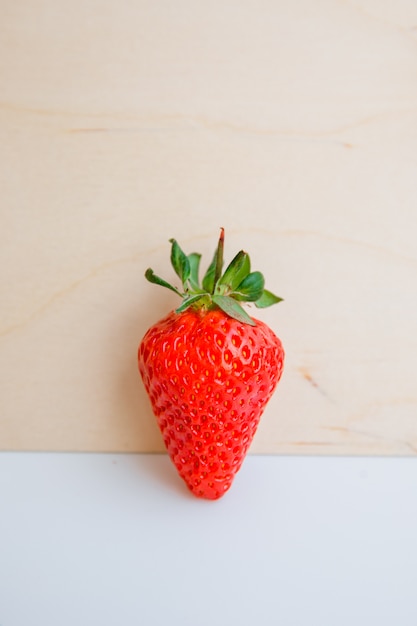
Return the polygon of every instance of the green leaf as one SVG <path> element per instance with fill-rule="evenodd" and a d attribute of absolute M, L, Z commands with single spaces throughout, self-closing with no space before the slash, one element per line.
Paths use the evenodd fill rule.
<path fill-rule="evenodd" d="M 192 289 L 196 290 L 200 290 L 199 283 L 199 269 L 201 257 L 201 254 L 196 253 L 192 253 L 188 256 L 188 260 L 190 268 L 190 272 L 189 281 Z"/>
<path fill-rule="evenodd" d="M 164 287 L 174 292 L 181 297 L 182 297 L 182 295 L 180 291 L 176 288 L 158 276 L 154 274 L 153 270 L 150 268 L 148 268 L 145 273 L 145 278 L 150 282 Z"/>
<path fill-rule="evenodd" d="M 235 290 L 249 273 L 250 271 L 250 259 L 248 254 L 241 250 L 230 263 L 217 283 L 217 287 L 220 288 L 218 293 L 224 293 L 224 289 L 230 292 Z"/>
<path fill-rule="evenodd" d="M 244 280 L 240 284 L 237 289 L 230 295 L 238 300 L 250 301 L 253 302 L 258 300 L 262 296 L 264 289 L 264 285 L 265 281 L 262 273 L 258 272 L 253 272 L 248 274 Z"/>
<path fill-rule="evenodd" d="M 186 283 L 190 276 L 190 272 L 191 272 L 189 260 L 188 258 L 182 250 L 175 239 L 169 239 L 172 245 L 171 252 L 171 262 L 174 269 L 177 274 L 181 280 L 184 287 Z"/>
<path fill-rule="evenodd" d="M 231 317 L 243 323 L 253 326 L 257 325 L 255 323 L 237 301 L 230 297 L 226 296 L 218 295 L 214 295 L 212 298 L 213 303 Z"/>
<path fill-rule="evenodd" d="M 202 283 L 203 289 L 209 293 L 213 293 L 216 272 L 217 260 L 217 249 L 211 263 L 206 272 L 203 278 L 203 282 Z"/>
<path fill-rule="evenodd" d="M 208 296 L 200 294 L 196 294 L 188 297 L 184 299 L 182 303 L 176 310 L 177 313 L 180 313 L 184 311 L 195 303 L 202 300 Z"/>
<path fill-rule="evenodd" d="M 284 299 L 277 296 L 271 292 L 266 290 L 264 290 L 261 297 L 257 300 L 255 302 L 255 306 L 259 308 L 265 308 L 282 301 Z"/>
<path fill-rule="evenodd" d="M 223 266 L 224 237 L 224 228 L 221 228 L 218 242 L 217 247 L 215 252 L 211 263 L 207 270 L 202 283 L 203 288 L 207 293 L 213 294 L 215 286 L 221 274 Z"/>

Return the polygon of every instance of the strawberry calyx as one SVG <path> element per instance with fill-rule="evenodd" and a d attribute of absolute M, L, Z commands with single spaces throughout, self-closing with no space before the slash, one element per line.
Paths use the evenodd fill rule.
<path fill-rule="evenodd" d="M 256 324 L 239 302 L 252 302 L 258 308 L 266 308 L 283 300 L 279 297 L 264 288 L 265 280 L 263 274 L 258 271 L 251 272 L 250 256 L 243 250 L 238 252 L 223 272 L 224 236 L 224 229 L 221 228 L 218 244 L 212 260 L 200 284 L 199 275 L 201 255 L 195 252 L 186 255 L 175 239 L 170 239 L 171 247 L 171 263 L 175 272 L 182 282 L 182 291 L 158 276 L 149 267 L 145 273 L 146 279 L 150 282 L 164 287 L 174 292 L 182 298 L 182 302 L 175 312 L 180 313 L 191 307 L 198 309 L 212 310 L 218 308 L 231 317 L 243 323 L 255 326 Z"/>

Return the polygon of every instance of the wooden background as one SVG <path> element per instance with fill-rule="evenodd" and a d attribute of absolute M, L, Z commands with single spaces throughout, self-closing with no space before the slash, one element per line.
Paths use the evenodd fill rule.
<path fill-rule="evenodd" d="M 221 226 L 226 227 L 226 257 L 243 248 L 251 252 L 253 266 L 267 274 L 267 286 L 286 301 L 259 314 L 281 337 L 287 352 L 286 370 L 279 389 L 269 404 L 251 450 L 260 453 L 380 454 L 417 454 L 417 3 L 413 1 L 249 0 L 229 1 L 73 0 L 3 0 L 0 5 L 0 449 L 10 450 L 162 451 L 161 441 L 136 369 L 136 348 L 147 327 L 176 305 L 176 296 L 146 283 L 142 274 L 148 266 L 170 278 L 168 238 L 176 237 L 187 252 L 200 250 L 208 264 Z"/>

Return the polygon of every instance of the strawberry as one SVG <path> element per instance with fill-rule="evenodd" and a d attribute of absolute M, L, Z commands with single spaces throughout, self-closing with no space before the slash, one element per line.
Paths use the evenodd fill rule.
<path fill-rule="evenodd" d="M 195 496 L 210 499 L 218 499 L 229 489 L 236 473 L 240 468 L 256 431 L 261 416 L 282 374 L 284 358 L 284 351 L 280 340 L 265 323 L 251 318 L 239 302 L 252 302 L 260 309 L 283 300 L 264 288 L 264 276 L 259 272 L 251 272 L 249 255 L 241 250 L 223 272 L 224 229 L 221 230 L 218 246 L 200 287 L 199 276 L 200 254 L 186 255 L 175 240 L 171 239 L 171 262 L 182 283 L 183 292 L 155 275 L 149 268 L 144 275 L 151 282 L 168 288 L 183 298 L 182 304 L 148 330 L 140 343 L 138 354 L 139 370 L 170 457 L 185 483 Z"/>

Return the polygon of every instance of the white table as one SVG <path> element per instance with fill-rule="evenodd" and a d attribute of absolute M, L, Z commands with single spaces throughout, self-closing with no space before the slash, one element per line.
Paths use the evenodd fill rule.
<path fill-rule="evenodd" d="M 326 458 L 249 456 L 228 495 L 216 502 L 201 501 L 188 494 L 165 455 L 2 453 L 0 457 L 0 626 L 137 626 L 227 626 L 271 625 L 290 626 L 415 626 L 417 622 L 417 460 L 410 458 Z"/>

